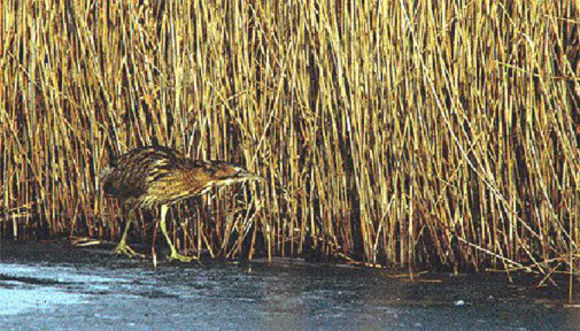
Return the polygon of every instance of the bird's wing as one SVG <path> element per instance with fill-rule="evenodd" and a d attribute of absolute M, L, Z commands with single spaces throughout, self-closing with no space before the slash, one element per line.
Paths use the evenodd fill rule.
<path fill-rule="evenodd" d="M 136 198 L 146 193 L 148 186 L 148 182 L 153 164 L 160 159 L 160 155 L 155 154 L 155 149 L 137 149 L 119 157 L 118 159 L 114 161 L 111 170 L 103 177 L 103 188 L 106 193 L 116 196 L 122 199 Z"/>

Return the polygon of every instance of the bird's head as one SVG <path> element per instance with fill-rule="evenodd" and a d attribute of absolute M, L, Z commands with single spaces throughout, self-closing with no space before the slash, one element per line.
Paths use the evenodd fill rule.
<path fill-rule="evenodd" d="M 225 162 L 216 162 L 212 165 L 214 166 L 214 171 L 213 176 L 215 184 L 219 186 L 248 181 L 255 180 L 259 181 L 263 180 L 263 178 L 246 170 L 244 168 L 231 163 Z"/>

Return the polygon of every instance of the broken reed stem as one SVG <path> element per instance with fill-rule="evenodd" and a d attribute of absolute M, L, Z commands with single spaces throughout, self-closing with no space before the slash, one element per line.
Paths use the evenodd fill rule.
<path fill-rule="evenodd" d="M 0 88 L 1 201 L 0 230 L 1 237 L 33 238 L 75 234 L 114 240 L 121 215 L 110 200 L 100 201 L 98 174 L 112 158 L 134 147 L 147 144 L 169 145 L 194 158 L 235 160 L 268 179 L 261 185 L 221 191 L 200 208 L 195 200 L 175 208 L 173 229 L 185 249 L 206 250 L 217 256 L 330 256 L 370 264 L 415 265 L 428 264 L 467 268 L 516 268 L 551 275 L 555 265 L 573 275 L 577 269 L 580 165 L 578 22 L 580 14 L 572 1 L 538 4 L 521 0 L 509 2 L 405 1 L 390 2 L 218 1 L 208 3 L 179 1 L 147 4 L 132 2 L 79 2 L 5 1 L 1 3 Z"/>

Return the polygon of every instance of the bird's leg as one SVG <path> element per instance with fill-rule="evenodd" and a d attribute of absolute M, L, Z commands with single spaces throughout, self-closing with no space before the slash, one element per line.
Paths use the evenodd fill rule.
<path fill-rule="evenodd" d="M 131 258 L 135 256 L 144 257 L 144 255 L 136 252 L 129 246 L 126 243 L 126 238 L 132 222 L 130 215 L 129 215 L 128 219 L 127 217 L 125 228 L 122 237 L 120 241 L 113 251 L 113 253 L 118 255 L 123 254 Z M 132 210 L 128 213 L 131 214 Z"/>
<path fill-rule="evenodd" d="M 127 218 L 124 231 L 120 241 L 116 247 L 115 248 L 113 252 L 118 255 L 123 254 L 129 257 L 133 257 L 135 253 L 126 243 L 126 237 L 130 228 L 131 224 L 131 220 Z"/>
<path fill-rule="evenodd" d="M 190 262 L 196 259 L 195 257 L 191 257 L 182 255 L 177 252 L 177 250 L 172 243 L 166 228 L 166 215 L 168 211 L 168 205 L 165 204 L 161 206 L 160 225 L 162 231 L 171 250 L 171 254 L 169 258 L 171 260 L 178 260 L 182 262 Z"/>

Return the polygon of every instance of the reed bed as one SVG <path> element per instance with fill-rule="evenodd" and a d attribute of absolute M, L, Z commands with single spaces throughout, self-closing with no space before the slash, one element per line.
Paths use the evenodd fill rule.
<path fill-rule="evenodd" d="M 236 161 L 267 178 L 266 183 L 222 190 L 172 208 L 172 230 L 179 246 L 191 253 L 207 250 L 212 256 L 226 258 L 286 256 L 339 259 L 373 265 L 445 267 L 459 269 L 524 270 L 549 276 L 560 271 L 578 275 L 580 234 L 580 159 L 579 10 L 573 1 L 312 1 L 20 1 L 6 0 L 1 2 L 0 174 L 0 237 L 24 239 L 79 235 L 118 240 L 124 214 L 117 202 L 103 197 L 96 174 L 114 157 L 136 146 L 158 144 L 171 146 L 194 158 Z M 151 217 L 144 212 L 136 236 L 151 239 Z"/>

